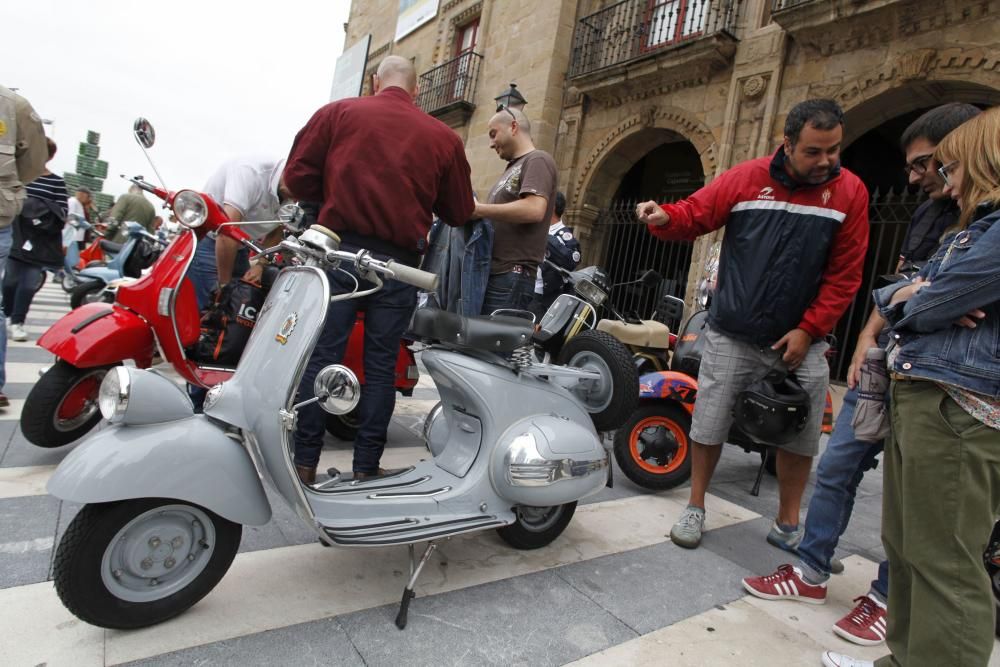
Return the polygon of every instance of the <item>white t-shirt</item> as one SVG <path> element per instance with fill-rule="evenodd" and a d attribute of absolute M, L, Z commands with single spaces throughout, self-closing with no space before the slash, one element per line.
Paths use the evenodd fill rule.
<path fill-rule="evenodd" d="M 224 163 L 208 180 L 203 191 L 221 205 L 227 204 L 240 211 L 243 221 L 255 221 L 276 220 L 280 204 L 277 194 L 278 183 L 286 160 L 252 156 L 232 159 Z M 261 238 L 278 225 L 272 226 L 248 226 L 243 229 L 255 238 Z"/>
<path fill-rule="evenodd" d="M 70 196 L 68 200 L 67 215 L 70 219 L 64 228 L 63 244 L 68 247 L 68 241 L 74 240 L 80 242 L 84 241 L 86 232 L 84 228 L 72 224 L 74 218 L 81 220 L 86 220 L 85 210 L 80 202 L 75 196 Z M 72 237 L 69 233 L 72 232 Z"/>

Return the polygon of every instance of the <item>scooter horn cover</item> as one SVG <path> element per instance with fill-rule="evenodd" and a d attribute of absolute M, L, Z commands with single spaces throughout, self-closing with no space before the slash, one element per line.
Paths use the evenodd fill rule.
<path fill-rule="evenodd" d="M 803 389 L 794 376 L 778 372 L 772 372 L 760 380 L 756 381 L 738 395 L 734 411 L 734 424 L 748 436 L 758 443 L 772 445 L 784 445 L 794 440 L 805 427 L 808 420 L 810 405 L 810 395 Z"/>

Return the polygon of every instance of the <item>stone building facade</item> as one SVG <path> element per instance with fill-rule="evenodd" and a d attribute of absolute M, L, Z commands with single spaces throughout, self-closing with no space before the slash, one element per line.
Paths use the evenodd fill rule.
<path fill-rule="evenodd" d="M 477 80 L 458 89 L 452 81 L 446 99 L 423 98 L 422 107 L 449 123 L 465 139 L 477 193 L 484 194 L 504 167 L 487 145 L 486 124 L 496 109 L 494 98 L 513 80 L 526 99 L 537 145 L 553 153 L 559 169 L 559 184 L 568 197 L 566 221 L 574 227 L 584 246 L 585 260 L 627 270 L 668 265 L 665 286 L 690 298 L 701 274 L 702 257 L 714 238 L 691 245 L 654 244 L 628 218 L 635 199 L 672 199 L 684 196 L 735 163 L 772 152 L 780 144 L 785 116 L 795 103 L 814 96 L 838 99 L 847 112 L 844 163 L 861 176 L 874 196 L 873 228 L 863 295 L 876 274 L 889 269 L 908 215 L 917 201 L 905 193 L 898 133 L 921 112 L 946 101 L 963 101 L 986 107 L 1000 102 L 1000 2 L 992 0 L 556 0 L 441 0 L 435 18 L 398 40 L 393 40 L 400 0 L 354 0 L 345 45 L 372 33 L 369 68 L 390 53 L 413 58 L 426 83 L 471 71 L 461 61 L 463 29 L 476 21 Z M 840 329 L 849 342 L 867 307 L 862 296 Z"/>

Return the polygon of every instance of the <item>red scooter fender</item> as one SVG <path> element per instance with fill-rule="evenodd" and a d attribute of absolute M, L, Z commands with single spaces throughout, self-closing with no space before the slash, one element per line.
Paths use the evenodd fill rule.
<path fill-rule="evenodd" d="M 116 305 L 101 303 L 91 303 L 72 310 L 49 328 L 37 341 L 38 345 L 78 368 L 98 367 L 118 363 L 126 359 L 133 359 L 138 367 L 145 368 L 151 365 L 155 345 L 152 330 L 144 320 L 134 313 Z"/>
<path fill-rule="evenodd" d="M 642 375 L 640 379 L 639 396 L 640 400 L 659 399 L 671 400 L 680 404 L 689 414 L 693 413 L 695 400 L 698 388 L 697 380 L 684 373 L 673 371 L 660 371 Z"/>

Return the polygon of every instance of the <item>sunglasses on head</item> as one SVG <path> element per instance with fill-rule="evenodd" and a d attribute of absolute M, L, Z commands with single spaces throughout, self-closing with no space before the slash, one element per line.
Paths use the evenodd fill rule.
<path fill-rule="evenodd" d="M 517 122 L 517 117 L 513 113 L 507 105 L 501 105 L 497 110 L 498 112 L 502 111 L 506 111 L 510 116 L 513 122 Z"/>

